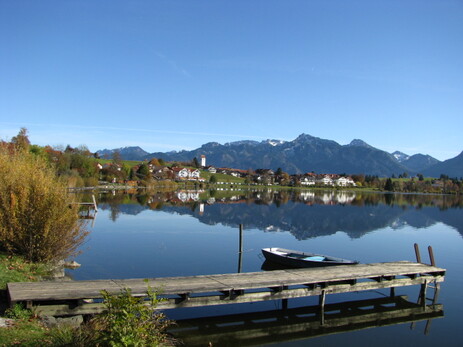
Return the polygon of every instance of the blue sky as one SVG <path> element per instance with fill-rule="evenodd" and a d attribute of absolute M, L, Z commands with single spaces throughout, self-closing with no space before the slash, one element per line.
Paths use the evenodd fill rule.
<path fill-rule="evenodd" d="M 92 150 L 138 145 L 148 152 L 193 149 L 212 141 L 223 143 L 247 139 L 259 140 L 274 139 L 291 140 L 304 133 L 346 144 L 357 138 L 386 151 L 400 150 L 408 154 L 425 153 L 444 161 L 457 155 L 463 150 L 462 131 L 463 123 L 463 0 L 318 0 L 222 0 L 70 1 L 0 0 L 0 139 L 9 140 L 23 127 L 28 128 L 31 142 L 38 145 L 70 146 L 86 145 Z"/>

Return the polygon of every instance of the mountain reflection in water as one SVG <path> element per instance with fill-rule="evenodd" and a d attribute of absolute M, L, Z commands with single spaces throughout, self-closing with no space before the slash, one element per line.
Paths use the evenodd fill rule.
<path fill-rule="evenodd" d="M 99 209 L 111 211 L 111 219 L 116 220 L 120 214 L 136 215 L 148 209 L 183 215 L 190 215 L 196 218 L 202 223 L 209 225 L 220 224 L 233 227 L 243 224 L 248 228 L 254 228 L 268 232 L 284 231 L 290 232 L 298 241 L 325 235 L 330 235 L 342 230 L 352 238 L 358 238 L 375 230 L 386 227 L 397 229 L 407 225 L 417 228 L 424 228 L 441 222 L 454 228 L 463 236 L 463 222 L 460 214 L 463 204 L 461 197 L 454 196 L 411 194 L 371 193 L 348 191 L 276 191 L 268 190 L 262 191 L 228 192 L 225 197 L 217 198 L 223 192 L 211 191 L 184 190 L 175 192 L 148 194 L 135 193 L 129 194 L 99 194 Z"/>
<path fill-rule="evenodd" d="M 461 196 L 369 193 L 360 191 L 282 190 L 246 191 L 218 190 L 212 191 L 185 190 L 165 193 L 125 192 L 97 193 L 98 211 L 88 238 L 76 260 L 81 266 L 70 274 L 77 280 L 149 278 L 254 272 L 267 270 L 260 249 L 267 247 L 280 247 L 336 256 L 366 263 L 372 263 L 415 259 L 413 243 L 421 244 L 423 262 L 429 262 L 425 246 L 432 245 L 437 266 L 446 268 L 446 277 L 436 306 L 424 311 L 413 304 L 372 302 L 370 306 L 340 307 L 327 313 L 323 327 L 316 312 L 304 311 L 307 305 L 315 305 L 318 298 L 289 300 L 287 313 L 275 312 L 280 302 L 272 301 L 257 303 L 166 310 L 169 318 L 189 325 L 179 325 L 175 335 L 185 339 L 186 345 L 226 346 L 228 342 L 221 337 L 228 337 L 231 345 L 324 346 L 354 345 L 383 347 L 392 345 L 459 346 L 463 338 L 461 324 L 463 279 L 461 275 L 463 260 L 463 205 Z M 341 302 L 381 298 L 389 295 L 389 291 L 379 290 L 329 295 L 327 305 Z M 398 288 L 396 294 L 414 298 L 420 288 L 412 286 Z M 431 328 L 425 322 L 434 317 Z M 410 323 L 416 322 L 415 330 L 409 329 Z M 201 322 L 189 321 L 201 317 Z M 240 234 L 239 224 L 245 227 Z M 233 317 L 220 319 L 225 314 Z"/>

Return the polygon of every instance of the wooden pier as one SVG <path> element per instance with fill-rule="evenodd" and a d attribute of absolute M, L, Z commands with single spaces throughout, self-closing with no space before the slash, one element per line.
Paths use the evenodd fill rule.
<path fill-rule="evenodd" d="M 148 286 L 160 292 L 166 300 L 159 303 L 158 308 L 165 309 L 254 302 L 272 300 L 283 300 L 283 306 L 287 305 L 287 299 L 311 296 L 319 296 L 320 309 L 324 309 L 326 295 L 331 294 L 391 288 L 391 296 L 394 296 L 394 288 L 403 286 L 420 285 L 422 298 L 426 298 L 426 290 L 430 284 L 438 289 L 445 276 L 445 269 L 420 263 L 403 261 L 383 263 L 350 265 L 319 268 L 277 270 L 275 271 L 160 278 L 142 279 L 126 279 L 60 282 L 34 282 L 8 283 L 8 293 L 11 306 L 18 302 L 25 302 L 28 307 L 35 307 L 36 312 L 42 315 L 60 316 L 98 313 L 104 311 L 101 290 L 117 294 L 125 288 L 130 288 L 134 296 L 146 296 Z"/>
<path fill-rule="evenodd" d="M 98 211 L 98 206 L 94 195 L 92 195 L 92 202 L 83 202 L 75 203 L 82 209 L 82 213 L 79 214 L 81 219 L 94 219 L 96 218 L 96 214 Z M 93 210 L 93 214 L 91 213 Z"/>

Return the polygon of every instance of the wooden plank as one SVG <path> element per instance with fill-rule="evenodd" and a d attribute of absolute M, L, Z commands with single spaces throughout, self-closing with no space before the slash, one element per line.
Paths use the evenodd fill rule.
<path fill-rule="evenodd" d="M 250 289 L 281 286 L 326 283 L 346 280 L 353 281 L 367 278 L 386 278 L 390 276 L 405 276 L 418 275 L 424 273 L 437 274 L 445 274 L 445 269 L 438 268 L 423 264 L 400 262 L 396 263 L 362 264 L 326 268 L 281 270 L 266 272 L 257 272 L 233 274 L 205 275 L 200 276 L 156 278 L 148 279 L 148 283 L 152 288 L 159 289 L 166 294 L 193 293 Z M 133 293 L 141 295 L 146 293 L 147 283 L 142 279 L 127 279 L 122 280 L 71 281 L 67 282 L 36 282 L 8 283 L 8 289 L 11 301 L 20 301 L 28 299 L 37 300 L 49 300 L 54 299 L 59 300 L 101 297 L 100 290 L 106 290 L 114 294 L 125 288 L 131 288 Z"/>
<path fill-rule="evenodd" d="M 155 289 L 160 288 L 166 294 L 185 292 L 193 293 L 197 292 L 247 289 L 267 287 L 275 287 L 285 285 L 296 285 L 347 280 L 393 276 L 401 276 L 424 273 L 445 273 L 445 270 L 427 265 L 412 263 L 382 263 L 380 264 L 363 264 L 331 268 L 282 270 L 267 272 L 255 272 L 235 274 L 205 275 L 200 276 L 153 278 L 148 280 L 148 284 Z M 9 283 L 9 291 L 16 293 L 27 292 L 32 295 L 45 295 L 40 292 L 53 292 L 57 293 L 73 290 L 77 292 L 88 292 L 83 297 L 92 297 L 96 292 L 105 289 L 111 292 L 118 291 L 122 288 L 131 288 L 134 293 L 146 292 L 147 285 L 143 279 L 129 279 L 125 280 L 106 280 L 59 282 L 33 282 L 17 284 Z"/>
<path fill-rule="evenodd" d="M 281 291 L 275 291 L 271 290 L 245 293 L 241 295 L 233 296 L 222 294 L 204 296 L 188 297 L 188 301 L 181 298 L 171 298 L 160 302 L 156 307 L 160 309 L 172 309 L 182 307 L 194 307 L 256 302 L 259 301 L 282 300 L 302 297 L 342 293 L 357 291 L 373 290 L 384 288 L 415 285 L 419 285 L 425 283 L 430 277 L 423 276 L 414 279 L 406 278 L 380 282 L 360 282 L 353 284 L 336 284 L 328 285 L 324 287 L 285 289 Z M 38 305 L 36 308 L 37 313 L 41 314 L 60 315 L 90 314 L 102 312 L 105 308 L 103 304 L 96 304 L 92 303 L 75 307 L 75 305 Z M 437 278 L 436 281 L 442 281 L 444 278 Z"/>

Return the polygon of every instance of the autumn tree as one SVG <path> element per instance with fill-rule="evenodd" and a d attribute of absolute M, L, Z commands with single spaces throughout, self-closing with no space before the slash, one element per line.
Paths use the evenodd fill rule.
<path fill-rule="evenodd" d="M 42 158 L 29 153 L 21 152 L 12 154 L 0 149 L 0 248 L 4 251 L 23 256 L 29 261 L 38 262 L 45 262 L 64 259 L 70 256 L 75 255 L 79 246 L 84 240 L 86 233 L 85 226 L 78 217 L 78 205 L 73 203 L 73 196 L 66 193 L 67 185 L 65 181 L 57 177 L 54 170 Z"/>
<path fill-rule="evenodd" d="M 23 127 L 16 136 L 12 138 L 11 142 L 14 146 L 17 151 L 23 152 L 27 152 L 29 149 L 30 143 L 27 132 L 28 132 L 26 128 Z"/>
<path fill-rule="evenodd" d="M 161 166 L 161 165 L 158 159 L 156 158 L 152 158 L 149 162 L 149 164 L 154 166 L 157 167 Z"/>

